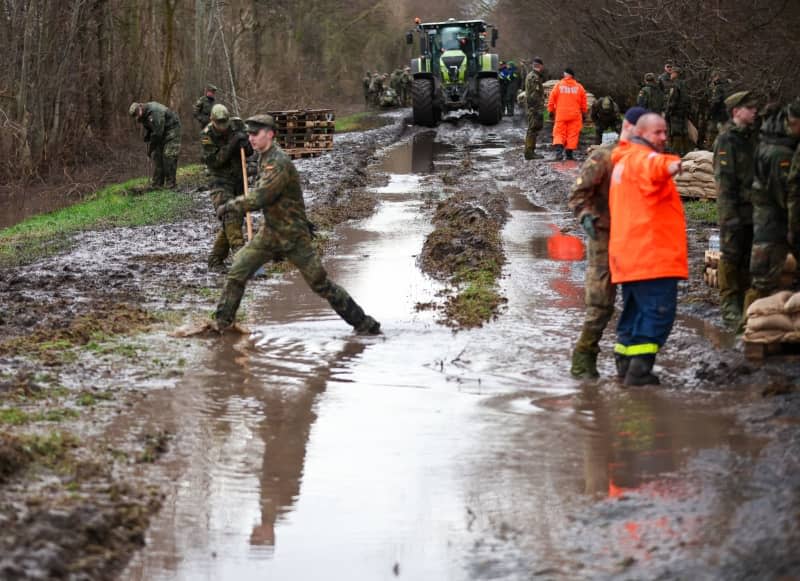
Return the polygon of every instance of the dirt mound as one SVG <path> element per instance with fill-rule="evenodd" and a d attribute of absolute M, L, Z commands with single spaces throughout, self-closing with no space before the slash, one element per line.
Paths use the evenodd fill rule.
<path fill-rule="evenodd" d="M 2 483 L 30 462 L 30 455 L 25 449 L 18 439 L 11 435 L 4 433 L 0 433 L 0 483 Z"/>
<path fill-rule="evenodd" d="M 501 267 L 505 261 L 500 231 L 508 216 L 508 201 L 502 194 L 485 192 L 481 194 L 459 193 L 438 204 L 433 220 L 436 229 L 426 238 L 421 255 L 421 266 L 425 272 L 440 279 L 447 279 L 455 276 L 463 278 L 465 270 L 487 270 L 495 276 L 499 275 Z"/>

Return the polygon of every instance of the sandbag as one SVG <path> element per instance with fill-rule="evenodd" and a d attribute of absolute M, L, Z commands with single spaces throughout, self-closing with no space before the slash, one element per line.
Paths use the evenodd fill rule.
<path fill-rule="evenodd" d="M 781 314 L 785 313 L 784 306 L 792 294 L 790 291 L 781 291 L 767 297 L 756 300 L 750 305 L 746 313 L 748 318 L 777 314 Z"/>
<path fill-rule="evenodd" d="M 791 315 L 795 314 L 800 313 L 800 292 L 793 294 L 786 302 L 784 306 L 784 312 Z"/>
<path fill-rule="evenodd" d="M 705 162 L 713 164 L 713 152 L 709 151 L 701 150 L 698 150 L 687 153 L 683 158 L 685 160 L 689 160 L 701 162 Z"/>
<path fill-rule="evenodd" d="M 744 337 L 745 341 L 753 343 L 774 343 L 783 341 L 787 333 L 780 331 L 753 331 L 745 330 Z"/>
<path fill-rule="evenodd" d="M 796 330 L 794 320 L 784 313 L 774 313 L 776 314 L 748 317 L 746 328 L 751 331 L 773 331 L 792 332 Z"/>

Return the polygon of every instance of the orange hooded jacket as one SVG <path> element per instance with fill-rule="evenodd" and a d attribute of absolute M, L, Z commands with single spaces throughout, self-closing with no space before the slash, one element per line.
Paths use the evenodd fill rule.
<path fill-rule="evenodd" d="M 681 160 L 677 156 L 657 153 L 646 144 L 636 141 L 622 141 L 612 152 L 613 169 L 609 195 L 611 223 L 609 249 L 609 263 L 613 283 L 620 283 L 661 278 L 688 278 L 688 263 L 686 225 L 682 203 L 668 167 L 673 162 Z"/>
<path fill-rule="evenodd" d="M 587 112 L 587 99 L 584 87 L 573 78 L 567 77 L 558 82 L 553 88 L 549 96 L 547 108 L 551 115 L 555 113 L 556 120 L 563 121 L 567 121 L 577 119 L 582 119 L 583 115 Z"/>

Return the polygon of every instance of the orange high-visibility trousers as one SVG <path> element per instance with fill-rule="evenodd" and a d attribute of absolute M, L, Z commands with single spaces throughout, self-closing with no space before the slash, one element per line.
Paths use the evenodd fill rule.
<path fill-rule="evenodd" d="M 578 148 L 580 135 L 583 124 L 583 121 L 581 117 L 563 120 L 559 119 L 557 115 L 553 128 L 553 145 L 563 145 L 568 150 L 574 150 Z"/>

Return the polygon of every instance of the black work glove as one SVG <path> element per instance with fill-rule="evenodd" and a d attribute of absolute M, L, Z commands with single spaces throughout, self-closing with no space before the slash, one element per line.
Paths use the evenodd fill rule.
<path fill-rule="evenodd" d="M 581 220 L 581 226 L 584 231 L 591 240 L 597 240 L 597 234 L 595 226 L 595 220 L 598 219 L 590 214 L 585 214 Z"/>

